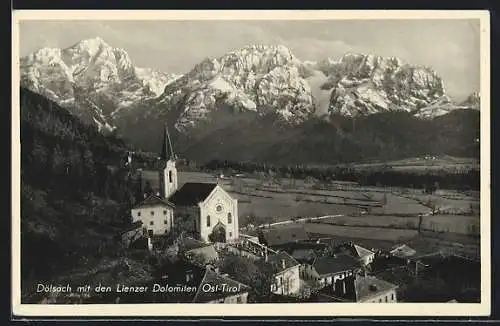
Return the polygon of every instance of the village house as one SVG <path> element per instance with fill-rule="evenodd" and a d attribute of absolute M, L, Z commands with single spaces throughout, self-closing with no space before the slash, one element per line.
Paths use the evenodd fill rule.
<path fill-rule="evenodd" d="M 272 266 L 274 271 L 274 282 L 271 287 L 271 292 L 275 294 L 287 296 L 292 296 L 296 295 L 300 292 L 301 286 L 299 272 L 299 268 L 300 264 L 286 252 L 279 252 L 274 254 L 269 255 L 264 258 L 266 262 Z"/>
<path fill-rule="evenodd" d="M 305 280 L 316 280 L 321 288 L 335 283 L 336 280 L 351 276 L 358 272 L 360 269 L 360 264 L 357 259 L 345 254 L 337 254 L 333 256 L 325 256 L 316 258 L 312 264 L 313 265 L 305 264 L 303 268 L 302 278 Z"/>
<path fill-rule="evenodd" d="M 159 277 L 162 281 L 156 282 L 158 291 L 154 292 L 155 302 L 176 303 L 247 303 L 247 299 L 250 288 L 246 285 L 236 281 L 227 275 L 220 274 L 217 268 L 211 265 L 201 266 L 201 265 L 190 261 L 183 257 L 164 266 L 159 272 Z"/>
<path fill-rule="evenodd" d="M 364 266 L 366 266 L 373 262 L 375 258 L 375 252 L 372 251 L 356 244 L 351 242 L 352 243 L 347 243 L 340 246 L 339 247 L 339 251 L 351 256 L 352 257 L 358 259 L 359 262 Z"/>
<path fill-rule="evenodd" d="M 239 236 L 238 215 L 238 202 L 219 185 L 215 183 L 185 183 L 179 190 L 176 163 L 177 157 L 174 153 L 168 130 L 165 125 L 162 154 L 154 170 L 141 170 L 141 189 L 146 198 L 131 210 L 132 222 L 140 220 L 150 236 L 164 234 L 170 232 L 179 219 L 184 219 L 188 221 L 195 236 L 200 240 L 207 242 L 232 242 L 237 240 Z"/>
<path fill-rule="evenodd" d="M 397 295 L 396 291 L 398 286 L 372 276 L 367 276 L 358 274 L 354 274 L 341 280 L 337 280 L 331 289 L 330 294 L 345 301 L 364 303 L 393 303 L 397 302 Z"/>
<path fill-rule="evenodd" d="M 169 232 L 173 226 L 174 222 L 174 205 L 168 201 L 155 195 L 151 195 L 131 209 L 132 221 L 134 223 L 140 221 L 147 232 L 149 236 L 165 234 Z"/>
<path fill-rule="evenodd" d="M 346 302 L 369 303 L 397 303 L 397 290 L 398 286 L 372 276 L 368 276 L 357 274 L 355 274 L 341 280 L 337 280 L 335 284 L 331 286 L 323 288 L 320 292 L 314 293 L 312 297 L 315 302 Z"/>
<path fill-rule="evenodd" d="M 247 303 L 247 300 L 250 287 L 244 284 L 232 279 L 227 275 L 222 275 L 215 271 L 207 267 L 204 276 L 192 301 L 194 303 L 233 303 L 242 304 Z"/>

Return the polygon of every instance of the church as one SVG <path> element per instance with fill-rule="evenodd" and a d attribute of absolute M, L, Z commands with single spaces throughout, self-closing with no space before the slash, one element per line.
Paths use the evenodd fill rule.
<path fill-rule="evenodd" d="M 183 223 L 199 240 L 207 242 L 233 242 L 239 238 L 238 214 L 238 202 L 217 183 L 200 183 L 188 182 L 178 188 L 178 172 L 176 166 L 177 157 L 174 153 L 170 136 L 165 125 L 160 163 L 155 170 L 141 170 L 141 190 L 146 198 L 131 209 L 132 222 L 142 221 L 143 229 L 151 236 L 169 233 L 176 223 Z"/>

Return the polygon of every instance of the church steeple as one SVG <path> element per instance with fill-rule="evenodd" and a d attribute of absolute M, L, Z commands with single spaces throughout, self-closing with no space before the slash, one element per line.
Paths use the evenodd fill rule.
<path fill-rule="evenodd" d="M 176 158 L 174 153 L 171 139 L 168 130 L 168 129 L 166 122 L 164 126 L 163 141 L 162 148 L 161 159 L 165 162 L 169 160 L 173 160 Z"/>
<path fill-rule="evenodd" d="M 163 143 L 162 148 L 161 159 L 164 165 L 162 184 L 163 182 L 163 195 L 166 199 L 177 190 L 177 177 L 176 160 L 176 156 L 174 152 L 171 139 L 168 130 L 167 123 L 164 127 L 163 138 Z"/>

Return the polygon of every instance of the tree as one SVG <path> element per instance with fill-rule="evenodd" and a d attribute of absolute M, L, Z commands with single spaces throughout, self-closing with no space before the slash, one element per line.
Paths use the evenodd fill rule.
<path fill-rule="evenodd" d="M 224 227 L 219 225 L 219 226 L 214 227 L 214 228 L 211 233 L 208 237 L 209 241 L 214 242 L 226 242 L 226 232 Z"/>

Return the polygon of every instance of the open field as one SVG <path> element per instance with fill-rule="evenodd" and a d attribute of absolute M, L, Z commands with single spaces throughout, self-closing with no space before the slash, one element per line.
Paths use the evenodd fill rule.
<path fill-rule="evenodd" d="M 475 168 L 478 169 L 480 164 L 477 159 L 469 158 L 461 158 L 448 156 L 438 157 L 428 156 L 426 157 L 419 157 L 387 162 L 358 163 L 354 165 L 356 168 L 361 169 L 389 167 L 395 170 L 402 171 L 410 171 L 414 172 L 430 170 L 445 170 L 449 171 Z"/>
<path fill-rule="evenodd" d="M 380 201 L 384 201 L 385 197 L 385 203 L 383 207 L 377 207 L 371 210 L 371 213 L 377 214 L 396 215 L 400 214 L 407 215 L 415 215 L 428 213 L 432 210 L 430 208 L 423 205 L 417 201 L 413 199 L 411 199 L 394 194 L 390 193 L 382 194 L 384 193 L 369 193 L 375 200 Z"/>
<path fill-rule="evenodd" d="M 241 227 L 251 223 L 258 225 L 292 220 L 298 218 L 316 217 L 330 215 L 343 215 L 320 220 L 315 223 L 302 223 L 309 233 L 320 234 L 325 237 L 346 238 L 397 244 L 402 241 L 408 241 L 418 235 L 419 214 L 423 214 L 422 229 L 441 235 L 445 232 L 461 234 L 465 236 L 469 234 L 479 234 L 479 199 L 476 193 L 462 193 L 448 190 L 429 195 L 418 189 L 360 186 L 354 183 L 316 183 L 309 180 L 300 180 L 263 178 L 260 174 L 238 178 L 218 179 L 219 184 L 239 201 L 239 222 Z M 179 176 L 179 186 L 186 182 L 218 182 L 215 174 L 192 172 L 181 172 Z M 471 207 L 475 207 L 474 216 L 449 215 L 449 211 L 456 212 L 470 211 Z M 431 212 L 433 208 L 442 208 L 446 214 L 424 216 Z M 296 223 L 279 225 L 281 227 L 287 227 Z"/>
<path fill-rule="evenodd" d="M 286 197 L 284 196 L 269 198 L 264 198 L 235 194 L 234 196 L 240 201 L 238 207 L 240 218 L 240 225 L 244 224 L 244 220 L 246 216 L 254 215 L 265 219 L 269 222 L 278 222 L 292 218 L 301 217 L 319 216 L 335 214 L 349 214 L 361 211 L 358 207 L 341 205 L 301 201 L 296 201 L 293 196 Z"/>
<path fill-rule="evenodd" d="M 318 184 L 301 180 L 282 179 L 278 180 L 265 180 L 257 176 L 253 178 L 247 176 L 243 178 L 223 179 L 218 180 L 219 184 L 234 196 L 239 199 L 242 206 L 240 210 L 242 215 L 253 213 L 267 217 L 273 217 L 277 215 L 290 217 L 327 215 L 332 214 L 350 214 L 366 210 L 377 215 L 390 215 L 394 216 L 403 215 L 407 216 L 430 213 L 433 206 L 447 210 L 453 209 L 461 211 L 469 209 L 473 206 L 478 207 L 479 198 L 462 193 L 450 191 L 439 191 L 431 195 L 423 194 L 422 190 L 384 187 L 373 187 L 361 186 L 351 183 L 342 183 Z M 217 182 L 217 177 L 213 174 L 197 172 L 180 172 L 179 177 L 179 186 L 186 182 Z"/>
<path fill-rule="evenodd" d="M 334 237 L 332 238 L 342 237 L 361 238 L 365 239 L 380 240 L 396 242 L 412 238 L 418 235 L 418 232 L 414 230 L 371 227 L 356 227 L 324 224 L 322 223 L 300 223 L 309 234 L 318 234 L 324 237 Z M 295 227 L 298 225 L 293 223 L 281 226 L 279 228 Z"/>
<path fill-rule="evenodd" d="M 418 217 L 408 217 L 392 216 L 364 215 L 359 216 L 345 216 L 333 217 L 321 220 L 320 223 L 323 224 L 342 225 L 346 226 L 377 227 L 394 228 L 413 229 L 417 229 L 419 221 Z"/>

